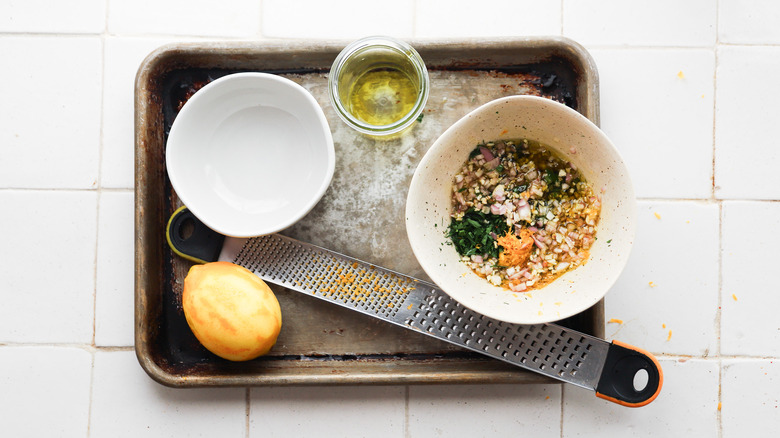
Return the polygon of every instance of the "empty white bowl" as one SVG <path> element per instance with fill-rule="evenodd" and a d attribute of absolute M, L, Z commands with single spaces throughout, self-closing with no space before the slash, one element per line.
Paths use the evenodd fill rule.
<path fill-rule="evenodd" d="M 261 73 L 237 73 L 217 79 L 196 92 L 185 104 L 173 123 L 167 143 L 166 164 L 172 186 L 183 203 L 208 227 L 222 234 L 237 237 L 249 237 L 273 233 L 289 227 L 308 213 L 323 196 L 334 174 L 335 154 L 331 132 L 321 107 L 309 92 L 294 82 L 276 75 Z"/>
<path fill-rule="evenodd" d="M 514 96 L 490 102 L 468 114 L 443 133 L 425 154 L 412 178 L 406 206 L 406 225 L 411 247 L 424 270 L 441 289 L 466 307 L 492 318 L 518 324 L 544 323 L 562 319 L 584 311 L 601 300 L 616 280 L 627 262 L 634 238 L 635 222 L 635 202 L 633 188 L 627 169 L 615 147 L 599 128 L 575 110 L 545 98 L 526 96 Z M 452 183 L 454 177 L 477 144 L 488 141 L 517 140 L 523 138 L 540 141 L 573 163 L 602 199 L 601 213 L 596 236 L 587 263 L 560 276 L 545 287 L 527 292 L 514 292 L 495 286 L 478 276 L 460 261 L 460 256 L 445 234 L 450 223 Z"/>

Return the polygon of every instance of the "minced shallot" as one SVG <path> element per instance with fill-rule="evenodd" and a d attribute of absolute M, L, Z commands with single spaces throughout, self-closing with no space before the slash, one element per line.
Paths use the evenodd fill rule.
<path fill-rule="evenodd" d="M 585 263 L 596 237 L 596 230 L 602 202 L 574 165 L 560 158 L 543 145 L 527 140 L 490 142 L 478 145 L 453 179 L 452 200 L 452 222 L 461 221 L 467 212 L 474 211 L 503 217 L 509 230 L 507 234 L 518 238 L 517 247 L 532 248 L 524 253 L 524 259 L 518 264 L 504 267 L 501 262 L 512 258 L 505 257 L 497 241 L 503 237 L 492 234 L 493 244 L 499 251 L 500 257 L 490 257 L 487 253 L 465 256 L 461 260 L 475 272 L 493 284 L 517 292 L 524 292 L 545 285 L 565 272 Z"/>

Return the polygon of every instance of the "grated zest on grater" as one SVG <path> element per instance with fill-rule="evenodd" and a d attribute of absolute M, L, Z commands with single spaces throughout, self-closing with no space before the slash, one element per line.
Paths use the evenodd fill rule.
<path fill-rule="evenodd" d="M 496 320 L 472 311 L 451 298 L 432 284 L 313 245 L 277 234 L 244 239 L 227 238 L 221 258 L 245 267 L 267 281 L 380 319 L 562 381 L 593 390 L 597 387 L 610 345 L 607 341 L 553 324 L 518 325 Z"/>

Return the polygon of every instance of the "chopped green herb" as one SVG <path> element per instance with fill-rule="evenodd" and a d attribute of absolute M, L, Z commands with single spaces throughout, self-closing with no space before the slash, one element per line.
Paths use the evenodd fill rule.
<path fill-rule="evenodd" d="M 417 118 L 417 122 L 422 122 L 424 116 L 425 115 L 421 113 Z"/>
<path fill-rule="evenodd" d="M 464 214 L 463 219 L 457 220 L 454 217 L 451 222 L 446 235 L 450 238 L 459 254 L 463 256 L 480 255 L 486 254 L 491 257 L 498 257 L 500 246 L 496 245 L 495 238 L 491 235 L 500 236 L 505 235 L 508 229 L 504 216 L 499 215 L 487 214 L 474 209 L 471 209 Z"/>
<path fill-rule="evenodd" d="M 559 181 L 558 171 L 553 169 L 546 170 L 542 178 L 544 182 L 548 184 L 548 186 L 550 186 L 557 185 Z"/>

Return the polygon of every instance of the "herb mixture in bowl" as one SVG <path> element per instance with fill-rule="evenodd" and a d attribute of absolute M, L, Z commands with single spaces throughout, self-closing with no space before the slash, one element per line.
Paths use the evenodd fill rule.
<path fill-rule="evenodd" d="M 477 145 L 453 180 L 451 221 L 447 233 L 461 258 L 474 272 L 494 285 L 518 292 L 525 291 L 544 286 L 565 272 L 585 263 L 596 235 L 596 228 L 601 208 L 601 200 L 572 164 L 560 158 L 540 143 L 524 139 L 517 141 L 499 141 Z"/>
<path fill-rule="evenodd" d="M 560 320 L 578 314 L 599 303 L 617 280 L 630 255 L 635 229 L 635 204 L 633 186 L 627 169 L 615 146 L 595 124 L 573 109 L 546 98 L 531 96 L 509 96 L 492 101 L 474 110 L 449 127 L 428 149 L 419 164 L 410 183 L 405 220 L 409 241 L 416 258 L 431 281 L 460 304 L 482 315 L 515 324 L 537 324 Z M 476 251 L 459 253 L 459 249 L 470 247 Z M 515 255 L 518 259 L 506 261 L 509 254 Z M 547 151 L 536 150 L 541 143 Z M 505 266 L 498 259 L 503 253 Z"/>

